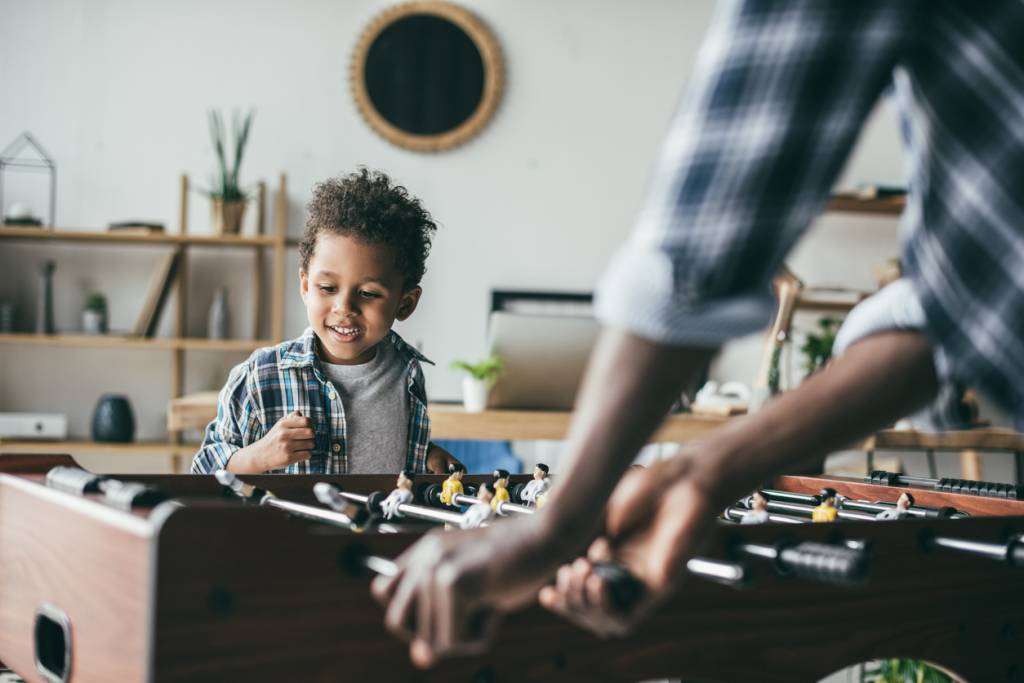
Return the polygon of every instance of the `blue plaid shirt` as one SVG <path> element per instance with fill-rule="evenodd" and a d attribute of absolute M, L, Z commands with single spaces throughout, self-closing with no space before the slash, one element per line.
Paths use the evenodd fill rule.
<path fill-rule="evenodd" d="M 768 284 L 795 243 L 821 211 L 862 126 L 880 96 L 892 85 L 903 126 L 910 193 L 900 229 L 904 272 L 920 302 L 942 380 L 979 387 L 1017 416 L 1024 414 L 1024 148 L 1024 8 L 1021 1 L 888 0 L 761 2 L 751 0 L 720 3 L 655 169 L 646 203 L 630 240 L 615 256 L 598 289 L 596 312 L 603 322 L 655 341 L 675 345 L 718 346 L 729 338 L 764 328 L 774 307 Z"/>
<path fill-rule="evenodd" d="M 206 428 L 203 445 L 194 457 L 191 469 L 192 473 L 211 473 L 226 466 L 229 459 L 236 451 L 261 439 L 282 418 L 296 410 L 313 419 L 315 434 L 315 445 L 311 459 L 290 465 L 284 472 L 326 474 L 347 473 L 349 464 L 346 435 L 346 420 L 340 396 L 323 373 L 317 355 L 317 338 L 309 327 L 299 338 L 255 351 L 249 359 L 234 368 L 219 396 L 217 417 Z M 392 331 L 380 343 L 392 343 L 406 363 L 410 410 L 406 467 L 416 472 L 424 472 L 430 437 L 425 381 L 420 362 L 430 362 Z"/>

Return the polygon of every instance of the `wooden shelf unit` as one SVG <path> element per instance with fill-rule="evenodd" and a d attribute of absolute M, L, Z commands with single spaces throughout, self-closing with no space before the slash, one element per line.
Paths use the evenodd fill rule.
<path fill-rule="evenodd" d="M 275 246 L 275 236 L 259 235 L 229 236 L 171 234 L 156 232 L 149 234 L 139 234 L 110 231 L 33 228 L 0 225 L 0 239 L 13 239 L 30 241 L 83 242 L 111 244 L 150 245 L 178 245 L 240 247 L 260 247 Z"/>
<path fill-rule="evenodd" d="M 42 345 L 85 348 L 158 350 L 171 352 L 171 399 L 183 396 L 187 351 L 230 352 L 248 351 L 275 344 L 284 338 L 284 296 L 288 215 L 286 175 L 279 175 L 272 234 L 265 234 L 266 183 L 260 182 L 256 193 L 257 234 L 231 235 L 190 235 L 188 225 L 189 177 L 182 174 L 180 181 L 180 219 L 177 233 L 156 232 L 145 234 L 126 232 L 0 225 L 0 242 L 28 241 L 54 244 L 65 243 L 94 246 L 141 245 L 174 249 L 178 257 L 178 269 L 173 286 L 176 296 L 174 336 L 165 338 L 118 335 L 0 333 L 0 345 Z M 254 324 L 249 339 L 213 340 L 186 336 L 188 301 L 188 254 L 191 247 L 216 248 L 242 248 L 253 250 Z M 73 452 L 136 453 L 161 453 L 170 455 L 176 471 L 182 455 L 193 452 L 196 446 L 181 444 L 181 435 L 171 429 L 168 442 L 143 442 L 128 444 L 98 444 L 88 441 L 42 442 L 22 441 L 0 441 L 0 452 L 52 452 L 56 448 Z M 268 322 L 263 291 L 266 275 L 264 256 L 267 249 L 272 250 L 272 259 L 270 317 Z M 264 328 L 268 328 L 270 338 L 264 337 Z"/>
<path fill-rule="evenodd" d="M 213 340 L 201 338 L 149 338 L 127 335 L 56 334 L 52 335 L 29 333 L 0 333 L 0 344 L 11 345 L 39 345 L 73 347 L 198 350 L 213 351 L 247 351 L 277 343 L 270 339 L 258 340 Z"/>

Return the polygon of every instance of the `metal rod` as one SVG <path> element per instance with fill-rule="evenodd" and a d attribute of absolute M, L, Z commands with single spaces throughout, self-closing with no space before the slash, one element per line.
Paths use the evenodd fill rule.
<path fill-rule="evenodd" d="M 402 504 L 397 507 L 397 511 L 404 515 L 414 518 L 441 523 L 460 525 L 462 521 L 462 514 L 413 504 Z M 365 505 L 370 496 L 342 491 L 340 495 L 350 501 Z"/>
<path fill-rule="evenodd" d="M 352 528 L 356 526 L 355 521 L 343 513 L 328 510 L 314 506 L 284 500 L 268 494 L 261 500 L 260 504 L 284 510 L 294 515 L 347 528 Z"/>
<path fill-rule="evenodd" d="M 501 501 L 496 506 L 496 511 L 499 515 L 508 516 L 506 513 L 520 514 L 530 515 L 535 514 L 535 509 L 514 503 Z M 470 506 L 484 502 L 480 498 L 463 494 L 457 494 L 452 497 L 452 503 L 455 505 L 465 505 Z"/>
<path fill-rule="evenodd" d="M 746 515 L 753 513 L 752 511 L 744 508 L 731 506 L 725 510 L 724 515 L 727 519 L 738 522 L 742 520 Z M 800 524 L 807 523 L 806 519 L 785 515 L 769 513 L 767 521 L 777 523 Z"/>
<path fill-rule="evenodd" d="M 735 584 L 743 584 L 747 579 L 745 569 L 742 565 L 699 557 L 687 559 L 687 570 L 697 576 L 720 583 Z"/>
<path fill-rule="evenodd" d="M 1007 559 L 1007 545 L 966 539 L 937 536 L 931 539 L 930 543 L 935 547 L 989 558 L 1002 561 Z"/>
<path fill-rule="evenodd" d="M 777 512 L 797 514 L 803 517 L 810 517 L 813 512 L 813 506 L 769 500 L 767 503 L 767 509 L 771 512 Z M 876 517 L 871 514 L 850 510 L 837 509 L 837 515 L 839 519 L 855 521 L 873 521 Z"/>

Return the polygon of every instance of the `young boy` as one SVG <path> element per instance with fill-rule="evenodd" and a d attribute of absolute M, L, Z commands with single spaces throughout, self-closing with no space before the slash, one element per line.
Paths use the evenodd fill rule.
<path fill-rule="evenodd" d="M 308 207 L 309 217 L 300 246 L 300 286 L 309 326 L 299 338 L 255 351 L 248 360 L 234 368 L 220 394 L 217 417 L 206 429 L 204 441 L 193 461 L 192 473 L 209 473 L 221 468 L 237 473 L 335 473 L 446 472 L 453 457 L 431 443 L 424 376 L 419 362 L 429 362 L 391 330 L 393 322 L 411 317 L 419 301 L 426 259 L 436 225 L 420 202 L 382 173 L 365 170 L 318 184 Z"/>

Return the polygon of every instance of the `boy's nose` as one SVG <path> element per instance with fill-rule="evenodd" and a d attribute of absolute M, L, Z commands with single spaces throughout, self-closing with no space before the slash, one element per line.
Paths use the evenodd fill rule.
<path fill-rule="evenodd" d="M 334 299 L 334 311 L 341 313 L 358 312 L 358 301 L 355 296 L 342 294 Z"/>

